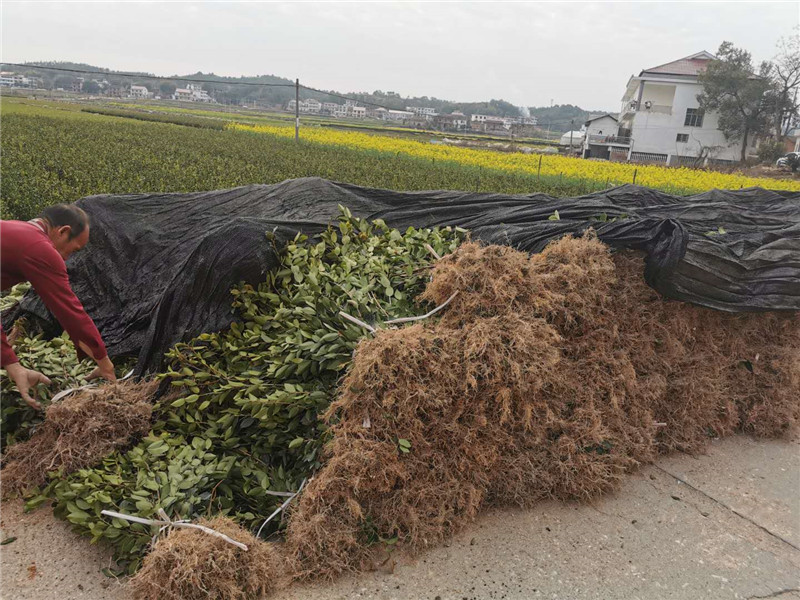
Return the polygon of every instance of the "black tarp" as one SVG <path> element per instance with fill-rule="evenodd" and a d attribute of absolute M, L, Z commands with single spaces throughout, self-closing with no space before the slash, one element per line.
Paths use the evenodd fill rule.
<path fill-rule="evenodd" d="M 480 194 L 450 191 L 404 192 L 365 188 L 306 177 L 273 185 L 253 185 L 227 190 L 181 194 L 110 195 L 87 197 L 76 203 L 91 216 L 90 245 L 67 261 L 72 287 L 101 332 L 111 356 L 139 355 L 138 372 L 157 370 L 165 350 L 200 333 L 222 329 L 233 321 L 229 289 L 242 280 L 256 285 L 279 261 L 275 249 L 301 231 L 314 236 L 338 217 L 340 204 L 349 208 L 355 216 L 382 220 L 396 228 L 455 225 L 469 229 L 474 239 L 538 253 L 553 239 L 594 228 L 599 238 L 614 248 L 642 249 L 646 254 L 646 282 L 665 296 L 728 312 L 800 309 L 800 193 L 778 192 L 754 188 L 734 191 L 716 190 L 689 197 L 677 197 L 649 189 L 627 185 L 577 198 L 554 198 L 543 194 L 523 195 Z M 23 313 L 39 316 L 52 334 L 60 329 L 33 291 L 3 319 L 8 324 Z M 276 242 L 267 241 L 266 232 L 273 232 Z M 560 220 L 550 220 L 557 210 Z"/>

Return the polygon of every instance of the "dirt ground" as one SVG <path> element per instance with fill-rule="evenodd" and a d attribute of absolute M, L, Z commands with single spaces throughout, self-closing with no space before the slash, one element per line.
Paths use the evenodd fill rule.
<path fill-rule="evenodd" d="M 629 477 L 619 491 L 589 505 L 544 503 L 530 511 L 508 510 L 490 512 L 447 544 L 413 560 L 391 560 L 385 570 L 342 579 L 333 583 L 296 587 L 275 596 L 276 600 L 335 600 L 347 598 L 457 600 L 488 600 L 542 598 L 570 600 L 597 599 L 748 599 L 775 598 L 800 600 L 800 437 L 792 441 L 762 441 L 740 436 L 714 442 L 705 456 L 672 455 Z M 46 508 L 24 515 L 18 501 L 2 505 L 2 540 L 16 536 L 16 541 L 0 547 L 0 596 L 4 600 L 131 600 L 125 586 L 100 573 L 111 562 L 108 548 L 92 546 L 71 532 L 63 522 L 55 520 Z"/>

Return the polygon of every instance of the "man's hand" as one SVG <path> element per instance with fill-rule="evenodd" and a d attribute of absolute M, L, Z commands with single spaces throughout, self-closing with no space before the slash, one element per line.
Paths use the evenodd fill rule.
<path fill-rule="evenodd" d="M 108 357 L 106 357 L 97 362 L 97 366 L 87 378 L 87 380 L 91 380 L 99 378 L 103 378 L 111 382 L 115 382 L 117 378 L 114 369 L 114 365 Z"/>
<path fill-rule="evenodd" d="M 40 403 L 35 399 L 36 393 L 36 385 L 42 383 L 47 385 L 51 385 L 51 380 L 41 373 L 23 367 L 20 363 L 16 362 L 5 366 L 8 375 L 14 382 L 24 401 L 31 407 L 37 410 L 42 410 Z M 33 398 L 29 393 L 33 388 Z"/>

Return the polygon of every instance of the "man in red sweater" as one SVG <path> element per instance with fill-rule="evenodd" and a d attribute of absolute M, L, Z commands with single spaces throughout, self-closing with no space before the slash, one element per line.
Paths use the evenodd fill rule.
<path fill-rule="evenodd" d="M 113 364 L 109 358 L 103 341 L 95 325 L 70 287 L 65 261 L 72 253 L 84 247 L 89 239 L 89 223 L 87 213 L 73 205 L 60 204 L 47 208 L 38 219 L 29 222 L 13 221 L 0 221 L 0 289 L 6 290 L 19 283 L 29 281 L 46 305 L 73 340 L 79 357 L 90 356 L 97 364 L 97 368 L 89 375 L 89 379 L 102 377 L 110 381 L 116 380 Z M 0 325 L 0 364 L 14 382 L 26 403 L 37 409 L 42 408 L 35 399 L 35 386 L 40 383 L 51 384 L 50 380 L 43 374 L 21 366 Z M 34 398 L 29 392 L 34 388 Z"/>

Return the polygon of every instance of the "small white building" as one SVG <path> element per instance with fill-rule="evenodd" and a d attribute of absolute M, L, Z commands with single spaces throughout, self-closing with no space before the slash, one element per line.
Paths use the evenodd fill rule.
<path fill-rule="evenodd" d="M 429 107 L 406 107 L 406 111 L 412 112 L 416 115 L 421 116 L 432 117 L 437 114 L 435 108 Z"/>
<path fill-rule="evenodd" d="M 0 87 L 23 87 L 24 76 L 11 72 L 7 72 L 3 71 L 5 72 L 0 72 Z"/>
<path fill-rule="evenodd" d="M 366 118 L 366 107 L 360 106 L 348 106 L 348 116 L 352 118 Z"/>
<path fill-rule="evenodd" d="M 609 114 L 594 116 L 584 122 L 585 135 L 583 140 L 582 155 L 585 158 L 592 157 L 591 148 L 592 143 L 598 144 L 597 151 L 603 158 L 607 158 L 608 151 L 606 146 L 602 146 L 617 136 L 618 130 L 618 118 Z"/>
<path fill-rule="evenodd" d="M 718 128 L 718 114 L 702 112 L 696 97 L 703 91 L 698 76 L 715 57 L 705 50 L 677 60 L 641 71 L 638 76 L 631 76 L 626 87 L 618 120 L 617 136 L 603 144 L 604 150 L 597 143 L 597 155 L 592 148 L 591 155 L 606 158 L 675 165 L 696 163 L 699 159 L 720 163 L 731 163 L 739 160 L 743 142 L 729 143 Z M 748 153 L 755 151 L 755 140 L 750 140 L 751 148 L 747 149 Z"/>
<path fill-rule="evenodd" d="M 513 120 L 514 119 L 495 116 L 476 114 L 472 114 L 470 117 L 470 127 L 473 131 L 486 132 L 504 132 L 510 130 Z"/>
<path fill-rule="evenodd" d="M 29 77 L 13 72 L 4 71 L 0 73 L 0 87 L 40 88 L 43 87 L 43 82 L 41 78 L 37 77 Z"/>
<path fill-rule="evenodd" d="M 385 113 L 384 118 L 389 121 L 402 121 L 410 118 L 414 116 L 414 113 L 410 111 L 389 110 Z"/>
<path fill-rule="evenodd" d="M 184 101 L 193 101 L 194 96 L 192 90 L 185 88 L 177 88 L 173 95 L 173 100 Z"/>
<path fill-rule="evenodd" d="M 184 88 L 177 88 L 173 95 L 173 99 L 176 100 L 194 102 L 206 102 L 204 103 L 214 102 L 214 99 L 199 85 L 190 83 Z"/>
<path fill-rule="evenodd" d="M 147 87 L 143 86 L 135 85 L 131 85 L 128 97 L 131 98 L 144 99 L 151 98 L 152 94 Z"/>

